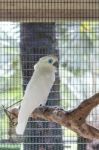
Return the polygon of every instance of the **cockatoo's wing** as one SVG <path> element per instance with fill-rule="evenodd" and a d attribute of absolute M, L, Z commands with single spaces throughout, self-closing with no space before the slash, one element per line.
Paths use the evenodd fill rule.
<path fill-rule="evenodd" d="M 54 82 L 55 80 L 55 72 L 45 73 L 38 71 L 34 71 L 34 73 L 32 77 L 27 86 L 23 100 L 21 104 L 21 106 L 18 117 L 18 124 L 16 128 L 16 133 L 19 134 L 23 134 L 29 117 L 33 110 L 41 104 L 45 104 L 47 100 L 47 98 Z"/>

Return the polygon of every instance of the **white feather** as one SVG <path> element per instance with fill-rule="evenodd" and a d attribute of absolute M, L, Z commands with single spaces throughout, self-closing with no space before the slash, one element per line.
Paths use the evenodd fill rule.
<path fill-rule="evenodd" d="M 35 108 L 37 108 L 40 104 L 44 105 L 46 103 L 47 99 L 48 96 L 53 84 L 55 80 L 55 67 L 51 66 L 48 66 L 50 65 L 45 63 L 45 59 L 40 61 L 36 64 L 36 65 L 34 73 L 29 82 L 26 89 L 23 100 L 21 104 L 21 106 L 18 117 L 18 124 L 16 128 L 16 133 L 18 134 L 22 134 L 20 135 L 24 134 L 24 133 L 28 119 L 31 114 Z"/>

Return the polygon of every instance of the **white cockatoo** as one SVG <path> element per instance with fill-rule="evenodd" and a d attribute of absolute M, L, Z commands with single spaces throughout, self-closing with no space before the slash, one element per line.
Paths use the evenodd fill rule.
<path fill-rule="evenodd" d="M 16 129 L 16 133 L 22 135 L 23 135 L 25 130 L 28 119 L 31 114 L 35 108 L 36 108 L 41 105 L 45 105 L 47 101 L 48 96 L 55 80 L 55 73 L 57 70 L 58 58 L 56 56 L 50 55 L 48 56 L 47 56 L 40 58 L 38 62 L 34 66 L 34 72 L 26 88 L 25 92 L 21 105 L 18 117 L 18 123 Z"/>

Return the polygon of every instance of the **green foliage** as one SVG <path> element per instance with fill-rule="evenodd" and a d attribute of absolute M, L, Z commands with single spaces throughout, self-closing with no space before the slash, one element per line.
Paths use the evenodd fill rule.
<path fill-rule="evenodd" d="M 2 144 L 2 147 L 0 144 L 0 150 L 20 150 L 20 147 L 19 146 L 15 144 L 15 145 L 6 144 Z"/>
<path fill-rule="evenodd" d="M 22 93 L 22 79 L 20 61 L 20 56 L 19 39 L 19 33 L 20 35 L 19 28 L 19 24 L 13 23 L 6 23 L 2 22 L 1 24 L 0 22 L 0 38 L 2 42 L 2 47 L 0 51 L 0 86 L 0 103 L 7 107 L 14 103 L 22 98 L 23 94 Z M 8 138 L 7 134 L 9 127 L 8 123 L 8 119 L 6 115 L 2 112 L 0 110 L 0 140 L 2 139 L 6 139 Z M 0 146 L 0 150 L 20 150 L 20 146 L 13 144 L 3 144 L 3 142 Z M 3 108 L 1 107 L 0 107 L 1 110 Z"/>
<path fill-rule="evenodd" d="M 77 22 L 67 22 L 63 24 L 65 25 L 58 26 L 58 32 L 60 33 L 58 38 L 59 40 L 59 46 L 61 58 L 60 58 L 62 63 L 64 67 L 65 69 L 65 67 L 70 71 L 71 71 L 75 74 L 76 74 L 75 71 L 77 72 L 77 76 L 79 71 L 79 74 L 81 70 L 85 70 L 83 71 L 89 70 L 92 66 L 92 60 L 91 56 L 95 57 L 96 62 L 98 62 L 99 52 L 99 22 L 84 21 L 80 22 L 79 21 Z M 99 64 L 97 68 L 98 70 L 99 66 Z M 94 55 L 95 54 L 97 55 Z"/>

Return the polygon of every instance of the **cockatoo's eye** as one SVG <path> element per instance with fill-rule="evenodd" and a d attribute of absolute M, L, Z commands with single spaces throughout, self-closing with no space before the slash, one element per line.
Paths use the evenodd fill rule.
<path fill-rule="evenodd" d="M 52 64 L 53 60 L 51 58 L 50 60 L 49 58 L 48 63 Z"/>

